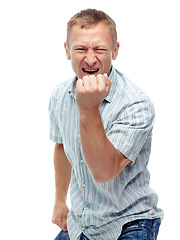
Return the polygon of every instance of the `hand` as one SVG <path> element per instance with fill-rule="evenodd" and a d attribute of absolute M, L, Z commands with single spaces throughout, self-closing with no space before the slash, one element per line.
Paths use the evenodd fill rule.
<path fill-rule="evenodd" d="M 67 232 L 67 217 L 69 210 L 66 203 L 64 202 L 57 202 L 59 203 L 55 203 L 54 209 L 53 213 L 52 222 L 57 225 L 65 232 Z"/>
<path fill-rule="evenodd" d="M 96 76 L 92 75 L 82 77 L 84 78 L 82 79 L 78 79 L 77 81 L 76 98 L 76 102 L 78 106 L 79 110 L 79 111 L 83 112 L 92 111 L 99 108 L 100 103 L 104 100 L 105 97 L 109 95 L 111 84 L 111 82 L 107 76 L 107 74 L 100 74 Z"/>

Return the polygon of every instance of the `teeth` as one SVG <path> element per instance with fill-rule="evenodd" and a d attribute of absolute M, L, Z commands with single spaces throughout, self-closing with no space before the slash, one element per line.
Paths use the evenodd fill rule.
<path fill-rule="evenodd" d="M 91 70 L 87 69 L 84 71 L 93 72 L 97 70 Z"/>
<path fill-rule="evenodd" d="M 96 72 L 100 69 L 96 69 L 90 70 L 92 69 L 87 69 L 83 68 L 84 71 L 86 72 L 93 73 L 91 72 Z"/>

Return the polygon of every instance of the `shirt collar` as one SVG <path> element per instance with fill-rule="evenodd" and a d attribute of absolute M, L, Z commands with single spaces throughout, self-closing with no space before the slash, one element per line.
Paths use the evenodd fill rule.
<path fill-rule="evenodd" d="M 115 89 L 117 81 L 117 76 L 115 68 L 112 65 L 110 76 L 109 74 L 109 78 L 111 82 L 111 86 L 109 95 L 104 99 L 108 102 L 111 102 L 112 100 L 112 99 Z M 76 94 L 76 84 L 77 78 L 76 75 L 73 79 L 73 80 L 68 91 L 68 92 L 75 100 Z"/>
<path fill-rule="evenodd" d="M 68 91 L 69 95 L 71 95 L 75 100 L 76 95 L 75 97 L 76 92 L 76 88 L 77 76 L 75 76 L 72 80 L 72 82 L 70 86 Z"/>
<path fill-rule="evenodd" d="M 111 82 L 111 86 L 109 95 L 105 98 L 106 101 L 111 102 L 113 97 L 113 93 L 114 94 L 117 81 L 117 76 L 115 68 L 112 66 L 110 76 L 109 74 L 109 78 Z"/>

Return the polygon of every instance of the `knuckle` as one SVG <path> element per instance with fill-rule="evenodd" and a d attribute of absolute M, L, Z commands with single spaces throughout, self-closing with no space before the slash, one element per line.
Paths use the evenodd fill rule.
<path fill-rule="evenodd" d="M 84 80 L 86 81 L 89 80 L 89 76 L 84 76 L 83 79 Z"/>
<path fill-rule="evenodd" d="M 93 74 L 92 76 L 91 74 L 90 79 L 92 81 L 96 80 L 96 78 Z"/>
<path fill-rule="evenodd" d="M 102 74 L 98 74 L 97 77 L 99 78 L 103 76 Z"/>
<path fill-rule="evenodd" d="M 52 222 L 56 224 L 59 223 L 63 222 L 62 221 L 62 218 L 60 217 L 56 217 L 55 215 L 52 219 Z"/>

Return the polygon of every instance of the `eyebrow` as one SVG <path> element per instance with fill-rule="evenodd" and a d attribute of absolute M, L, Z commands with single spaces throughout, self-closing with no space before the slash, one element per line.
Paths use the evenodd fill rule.
<path fill-rule="evenodd" d="M 75 45 L 74 44 L 73 49 L 80 48 L 87 48 L 87 46 L 80 44 L 79 45 Z"/>
<path fill-rule="evenodd" d="M 100 45 L 96 45 L 94 48 L 93 46 L 93 49 L 104 48 L 102 49 L 107 49 L 111 46 L 107 45 L 102 45 L 104 44 Z M 87 48 L 85 49 L 90 48 L 85 45 L 81 44 L 76 44 L 78 45 L 74 45 L 73 48 L 73 49 L 80 48 Z"/>

